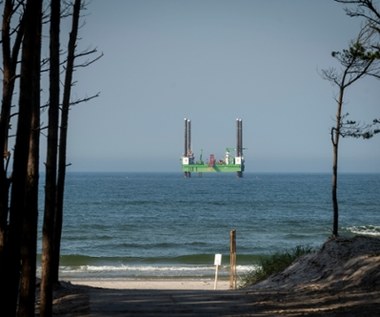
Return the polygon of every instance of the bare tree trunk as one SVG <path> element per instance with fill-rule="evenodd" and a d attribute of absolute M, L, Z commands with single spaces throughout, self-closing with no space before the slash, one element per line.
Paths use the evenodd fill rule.
<path fill-rule="evenodd" d="M 335 238 L 336 237 L 338 236 L 338 226 L 339 212 L 337 194 L 338 172 L 338 144 L 333 144 L 333 165 L 332 186 L 332 193 L 333 215 L 333 229 L 332 234 Z M 336 132 L 331 132 L 335 134 L 334 138 L 338 139 L 340 137 L 338 136 L 337 136 Z"/>
<path fill-rule="evenodd" d="M 30 139 L 30 150 L 28 164 L 26 191 L 26 199 L 25 203 L 27 207 L 22 231 L 21 258 L 22 262 L 18 316 L 26 317 L 27 316 L 34 316 L 35 307 L 36 273 L 37 234 L 38 218 L 38 191 L 39 169 L 39 147 L 40 125 L 40 108 L 39 95 L 40 91 L 39 78 L 38 74 L 40 69 L 40 62 L 36 55 L 37 61 L 35 65 L 35 79 L 33 82 L 34 86 L 32 122 L 32 127 Z M 36 46 L 36 54 L 39 51 Z"/>
<path fill-rule="evenodd" d="M 58 144 L 59 108 L 60 79 L 59 74 L 60 70 L 59 63 L 60 12 L 60 0 L 51 0 L 51 7 L 50 30 L 50 97 L 49 112 L 48 135 L 46 166 L 45 191 L 45 207 L 43 224 L 41 280 L 40 313 L 41 317 L 47 317 L 52 315 L 53 287 L 54 282 L 53 275 L 54 237 L 54 222 L 56 203 L 57 156 Z"/>
<path fill-rule="evenodd" d="M 31 45 L 33 45 L 33 67 L 31 76 L 32 80 L 32 94 L 30 95 L 31 119 L 31 127 L 29 141 L 29 147 L 25 196 L 25 213 L 22 226 L 21 257 L 22 264 L 21 269 L 20 291 L 18 309 L 17 315 L 21 317 L 33 317 L 35 312 L 36 268 L 37 238 L 38 214 L 38 191 L 39 169 L 40 119 L 40 74 L 41 52 L 42 7 L 42 0 L 34 0 L 33 7 L 33 32 Z"/>
<path fill-rule="evenodd" d="M 1 275 L 4 271 L 2 267 L 4 256 L 4 251 L 6 240 L 7 226 L 7 222 L 9 207 L 9 198 L 10 180 L 7 175 L 7 169 L 10 158 L 10 153 L 8 150 L 8 136 L 11 112 L 12 99 L 13 95 L 16 76 L 17 59 L 19 54 L 24 29 L 23 16 L 21 19 L 14 43 L 13 47 L 11 48 L 10 24 L 14 13 L 14 2 L 10 0 L 6 0 L 4 4 L 2 27 L 2 42 L 3 64 L 3 90 L 1 111 L 0 118 L 0 153 L 1 157 L 0 174 L 0 269 Z"/>
<path fill-rule="evenodd" d="M 6 173 L 6 167 L 5 160 L 8 159 L 8 155 L 7 142 L 11 108 L 11 104 L 13 89 L 10 88 L 14 85 L 14 80 L 12 80 L 12 73 L 10 47 L 10 24 L 13 8 L 13 4 L 11 1 L 7 0 L 4 5 L 2 28 L 2 41 L 3 63 L 3 91 L 1 112 L 0 119 L 0 153 L 1 157 L 0 178 L 0 272 L 3 273 L 4 249 L 6 240 L 8 209 L 9 183 Z"/>
<path fill-rule="evenodd" d="M 54 281 L 58 283 L 59 277 L 59 268 L 60 246 L 62 229 L 63 215 L 64 193 L 65 186 L 66 166 L 67 134 L 70 103 L 71 92 L 73 71 L 74 67 L 75 53 L 81 6 L 81 0 L 75 0 L 73 10 L 73 15 L 72 26 L 68 46 L 68 52 L 66 70 L 64 87 L 62 109 L 60 133 L 59 146 L 58 178 L 57 183 L 57 203 L 54 228 L 54 276 Z"/>
<path fill-rule="evenodd" d="M 7 243 L 7 264 L 6 271 L 8 275 L 7 284 L 8 290 L 5 294 L 4 307 L 5 305 L 5 316 L 15 316 L 19 299 L 20 281 L 21 259 L 23 260 L 23 265 L 29 265 L 34 259 L 28 258 L 34 250 L 27 250 L 29 245 L 24 239 L 34 235 L 34 223 L 29 223 L 30 219 L 35 219 L 37 209 L 33 202 L 37 202 L 37 197 L 33 197 L 33 192 L 36 185 L 34 181 L 29 182 L 29 172 L 35 168 L 29 169 L 28 164 L 32 162 L 34 155 L 30 155 L 31 152 L 35 153 L 36 149 L 35 138 L 32 134 L 33 124 L 37 124 L 35 115 L 35 111 L 37 96 L 39 92 L 35 91 L 37 86 L 35 82 L 39 80 L 39 53 L 40 47 L 36 47 L 39 42 L 41 23 L 41 14 L 42 0 L 28 0 L 25 9 L 25 24 L 29 26 L 25 30 L 22 48 L 22 53 L 20 87 L 19 112 L 14 156 L 12 186 L 11 201 L 9 221 L 9 243 Z M 27 284 L 31 284 L 32 281 L 23 280 L 21 287 L 22 291 L 22 298 L 29 297 Z M 34 245 L 36 241 L 31 241 L 30 246 Z M 24 276 L 25 279 L 29 278 L 33 278 L 33 276 Z M 24 236 L 23 229 L 27 230 Z M 21 254 L 21 251 L 26 252 L 26 254 Z M 38 72 L 36 66 L 38 60 Z M 33 203 L 32 207 L 28 203 Z M 24 305 L 21 301 L 19 305 Z M 23 306 L 20 313 L 24 308 Z"/>
<path fill-rule="evenodd" d="M 344 89 L 345 89 L 344 85 L 341 85 L 339 92 L 337 113 L 336 114 L 336 126 L 332 129 L 331 134 L 331 138 L 333 146 L 333 164 L 332 187 L 332 193 L 333 215 L 333 229 L 332 233 L 333 237 L 338 237 L 338 230 L 339 210 L 337 194 L 338 184 L 338 158 L 339 140 L 341 131 L 342 119 L 341 110 L 342 112 L 343 103 Z"/>

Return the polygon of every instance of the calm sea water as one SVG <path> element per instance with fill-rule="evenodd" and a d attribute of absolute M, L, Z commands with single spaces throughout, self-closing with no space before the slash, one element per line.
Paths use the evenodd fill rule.
<path fill-rule="evenodd" d="M 183 178 L 181 173 L 69 173 L 67 177 L 64 222 L 61 255 L 61 278 L 87 277 L 92 278 L 123 277 L 127 278 L 146 277 L 207 277 L 213 275 L 214 254 L 219 253 L 223 254 L 221 275 L 228 275 L 229 235 L 231 229 L 236 229 L 238 273 L 243 274 L 253 268 L 257 262 L 258 257 L 282 250 L 287 250 L 299 245 L 318 247 L 330 236 L 332 224 L 331 189 L 331 176 L 327 174 L 246 174 L 240 179 L 233 174 L 203 174 L 203 178 L 195 174 L 189 179 Z M 341 234 L 361 234 L 380 235 L 380 174 L 342 174 L 339 181 L 340 225 Z"/>

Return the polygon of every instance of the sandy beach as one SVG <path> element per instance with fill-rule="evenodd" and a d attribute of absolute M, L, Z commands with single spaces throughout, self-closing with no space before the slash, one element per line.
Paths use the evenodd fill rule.
<path fill-rule="evenodd" d="M 98 280 L 90 279 L 74 279 L 69 281 L 72 285 L 82 285 L 100 288 L 117 289 L 128 289 L 145 290 L 147 289 L 156 290 L 214 290 L 214 279 L 198 279 L 200 280 L 192 279 L 96 279 Z M 216 284 L 217 290 L 229 290 L 229 281 L 223 280 L 218 280 L 217 285 Z"/>

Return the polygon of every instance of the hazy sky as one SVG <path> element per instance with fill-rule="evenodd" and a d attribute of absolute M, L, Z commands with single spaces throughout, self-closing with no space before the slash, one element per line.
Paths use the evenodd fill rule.
<path fill-rule="evenodd" d="M 88 103 L 75 107 L 70 115 L 69 159 L 72 171 L 181 171 L 180 160 L 183 150 L 184 117 L 192 119 L 192 147 L 197 159 L 202 148 L 204 158 L 211 153 L 222 159 L 226 147 L 234 147 L 236 142 L 235 119 L 243 118 L 243 136 L 247 172 L 330 172 L 332 159 L 330 132 L 336 110 L 335 96 L 338 91 L 319 75 L 322 69 L 337 65 L 330 51 L 344 49 L 359 30 L 360 21 L 346 16 L 343 6 L 330 0 L 232 0 L 170 0 L 133 0 L 93 0 L 88 4 L 79 48 L 97 47 L 105 56 L 89 68 L 79 70 L 75 73 L 77 82 L 74 97 L 81 97 L 101 91 L 100 97 Z M 342 139 L 340 151 L 340 172 L 380 172 L 380 136 L 368 141 L 349 139 Z M 371 120 L 380 114 L 380 97 L 379 80 L 363 80 L 348 90 L 344 112 L 350 112 L 352 119 Z"/>

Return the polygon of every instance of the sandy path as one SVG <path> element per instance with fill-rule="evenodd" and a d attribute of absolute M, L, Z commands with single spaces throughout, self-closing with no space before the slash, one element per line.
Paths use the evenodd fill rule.
<path fill-rule="evenodd" d="M 379 316 L 380 310 L 380 292 L 339 292 L 335 293 L 318 291 L 310 292 L 256 292 L 239 290 L 235 291 L 224 290 L 214 291 L 190 290 L 129 290 L 111 289 L 89 288 L 88 293 L 89 303 L 89 309 L 86 314 L 74 316 L 88 317 L 155 316 L 203 316 L 207 317 L 222 316 L 320 316 L 328 317 L 338 316 L 362 316 L 364 312 L 366 317 Z"/>
<path fill-rule="evenodd" d="M 224 291 L 174 290 L 96 290 L 94 289 L 89 292 L 90 298 L 89 304 L 91 317 L 120 316 L 227 316 L 234 312 L 234 314 L 245 311 L 247 303 L 244 296 L 242 297 L 240 292 Z"/>
<path fill-rule="evenodd" d="M 364 290 L 323 290 L 319 289 L 299 290 L 265 290 L 255 291 L 247 289 L 234 291 L 230 290 L 204 290 L 142 289 L 115 289 L 95 287 L 65 283 L 56 295 L 54 307 L 54 316 L 66 317 L 70 316 L 83 317 L 158 316 L 206 316 L 210 317 L 219 316 L 313 316 L 333 317 L 359 316 L 374 317 L 380 316 L 380 289 Z"/>

